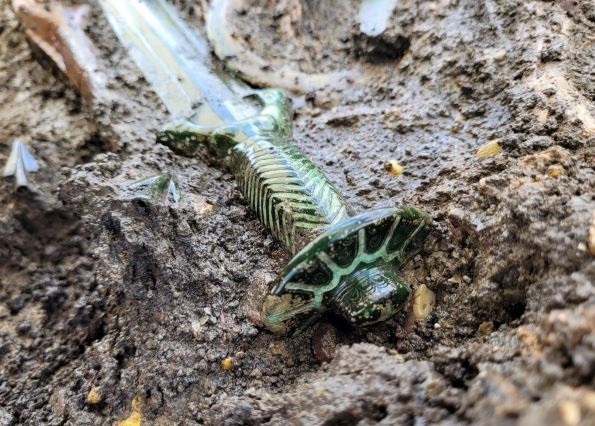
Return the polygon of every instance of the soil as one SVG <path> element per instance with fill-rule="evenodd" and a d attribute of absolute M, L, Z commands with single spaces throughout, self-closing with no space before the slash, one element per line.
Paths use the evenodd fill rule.
<path fill-rule="evenodd" d="M 423 251 L 400 272 L 414 287 L 425 283 L 436 295 L 436 304 L 429 318 L 410 324 L 405 311 L 383 324 L 356 331 L 332 317 L 294 337 L 273 335 L 249 321 L 256 296 L 289 259 L 248 208 L 229 173 L 201 160 L 182 157 L 154 142 L 154 131 L 170 117 L 117 40 L 94 2 L 88 33 L 100 52 L 109 84 L 93 104 L 85 104 L 64 76 L 32 50 L 7 1 L 0 4 L 0 164 L 9 156 L 11 138 L 21 137 L 41 164 L 40 172 L 30 175 L 32 188 L 15 191 L 13 178 L 0 178 L 0 424 L 103 424 L 141 418 L 146 424 L 466 424 L 575 425 L 595 422 L 595 249 L 588 244 L 595 210 L 595 8 L 591 1 L 399 1 L 383 34 L 373 37 L 361 35 L 357 22 L 359 3 L 300 1 L 253 1 L 237 15 L 238 32 L 254 34 L 246 42 L 273 65 L 288 60 L 303 72 L 354 68 L 363 77 L 349 85 L 296 95 L 295 142 L 329 176 L 358 210 L 407 202 L 428 211 L 436 223 Z M 183 197 L 176 203 L 141 197 L 129 188 L 133 182 L 161 172 L 175 173 Z M 205 2 L 176 1 L 175 5 L 196 28 L 203 26 Z M 476 149 L 495 139 L 502 150 L 496 155 L 478 158 Z M 389 174 L 382 165 L 394 159 L 405 168 L 401 175 Z M 281 30 L 284 49 L 276 43 Z"/>

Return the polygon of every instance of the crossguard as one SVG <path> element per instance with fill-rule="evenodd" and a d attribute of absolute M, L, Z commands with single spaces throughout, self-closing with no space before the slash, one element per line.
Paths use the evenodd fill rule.
<path fill-rule="evenodd" d="M 286 331 L 302 317 L 328 310 L 339 313 L 355 325 L 366 325 L 387 319 L 395 310 L 407 300 L 410 292 L 409 286 L 396 275 L 395 271 L 421 249 L 432 221 L 428 215 L 412 207 L 402 206 L 398 208 L 387 208 L 369 211 L 349 218 L 332 226 L 297 253 L 272 284 L 262 313 L 265 326 L 274 331 Z"/>

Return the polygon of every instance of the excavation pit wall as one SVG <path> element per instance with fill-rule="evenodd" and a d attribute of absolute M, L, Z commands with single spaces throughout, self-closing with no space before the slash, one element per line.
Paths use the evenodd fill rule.
<path fill-rule="evenodd" d="M 94 3 L 88 32 L 105 66 L 109 84 L 92 105 L 85 104 L 63 76 L 31 48 L 7 1 L 2 1 L 0 14 L 0 129 L 0 161 L 8 157 L 11 137 L 22 137 L 41 164 L 40 172 L 31 175 L 32 189 L 15 191 L 11 177 L 0 180 L 0 424 L 106 423 L 139 418 L 148 423 L 275 424 L 300 421 L 307 424 L 431 424 L 443 422 L 467 424 L 587 424 L 595 418 L 594 259 L 589 241 L 595 207 L 593 68 L 592 39 L 595 15 L 591 2 L 398 2 L 385 31 L 376 38 L 361 34 L 357 20 L 359 3 L 284 1 L 273 7 L 264 1 L 251 1 L 233 15 L 235 32 L 243 43 L 277 69 L 285 64 L 305 74 L 350 70 L 359 80 L 295 94 L 295 143 L 326 173 L 358 210 L 407 202 L 430 212 L 435 224 L 424 249 L 401 273 L 415 287 L 425 284 L 436 294 L 436 306 L 425 320 L 409 323 L 405 311 L 386 324 L 355 331 L 333 317 L 295 337 L 277 337 L 255 326 L 249 318 L 258 309 L 255 298 L 289 260 L 281 246 L 263 228 L 240 194 L 230 172 L 200 159 L 185 158 L 154 142 L 154 131 L 170 117 L 117 40 Z M 132 182 L 165 171 L 176 174 L 183 198 L 176 204 L 139 197 L 128 189 Z M 204 26 L 202 6 L 177 1 L 175 5 L 192 26 Z M 404 168 L 400 175 L 388 173 L 383 164 L 394 159 Z M 501 149 L 477 156 L 478 148 L 490 143 Z"/>

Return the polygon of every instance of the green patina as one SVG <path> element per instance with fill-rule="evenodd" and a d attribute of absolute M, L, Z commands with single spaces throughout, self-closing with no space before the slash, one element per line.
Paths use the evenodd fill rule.
<path fill-rule="evenodd" d="M 164 173 L 153 176 L 138 181 L 129 186 L 129 189 L 138 196 L 146 198 L 153 198 L 166 200 L 175 204 L 180 200 L 180 194 L 176 177 L 169 173 Z"/>
<path fill-rule="evenodd" d="M 432 221 L 428 215 L 410 206 L 391 207 L 368 211 L 356 216 L 336 188 L 319 169 L 290 143 L 292 137 L 291 108 L 288 100 L 281 90 L 265 88 L 250 95 L 261 103 L 262 109 L 255 117 L 222 126 L 207 126 L 183 120 L 168 125 L 158 135 L 159 140 L 178 152 L 193 156 L 199 145 L 206 145 L 216 156 L 229 155 L 234 173 L 242 192 L 263 223 L 294 256 L 272 285 L 262 311 L 264 324 L 273 331 L 286 331 L 325 311 L 337 313 L 355 325 L 366 325 L 387 319 L 406 302 L 411 289 L 396 274 L 397 269 L 421 248 Z"/>

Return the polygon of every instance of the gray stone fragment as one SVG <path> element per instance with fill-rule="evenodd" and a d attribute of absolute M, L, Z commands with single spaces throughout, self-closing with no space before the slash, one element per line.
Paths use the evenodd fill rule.
<path fill-rule="evenodd" d="M 28 187 L 27 174 L 29 172 L 37 172 L 39 168 L 38 163 L 29 151 L 24 143 L 18 139 L 14 139 L 10 155 L 5 165 L 3 172 L 3 177 L 15 176 L 15 185 L 17 188 L 22 187 Z"/>

